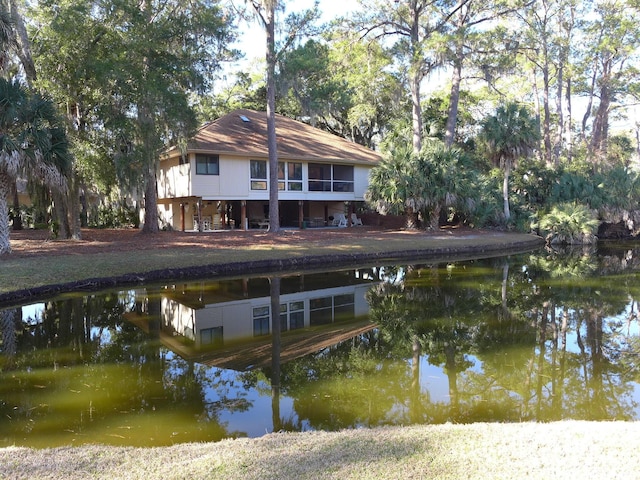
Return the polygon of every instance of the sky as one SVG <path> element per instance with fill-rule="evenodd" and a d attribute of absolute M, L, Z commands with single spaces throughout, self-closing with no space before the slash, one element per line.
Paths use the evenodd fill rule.
<path fill-rule="evenodd" d="M 245 65 L 249 64 L 257 58 L 263 60 L 265 56 L 266 42 L 266 35 L 264 31 L 256 21 L 250 24 L 244 22 L 240 25 L 239 32 L 239 41 L 232 46 L 238 49 L 245 54 L 245 58 L 237 63 L 232 64 L 230 70 L 237 70 Z M 327 22 L 333 19 L 359 9 L 358 0 L 319 0 L 319 9 L 322 13 L 321 22 Z M 288 0 L 285 16 L 289 13 L 313 8 L 314 0 Z"/>

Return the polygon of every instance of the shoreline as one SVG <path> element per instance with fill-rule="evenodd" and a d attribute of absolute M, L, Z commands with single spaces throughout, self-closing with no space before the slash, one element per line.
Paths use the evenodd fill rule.
<path fill-rule="evenodd" d="M 334 252 L 310 255 L 299 252 L 295 255 L 288 255 L 284 252 L 274 252 L 273 258 L 261 258 L 227 262 L 223 259 L 208 258 L 203 254 L 201 264 L 135 271 L 129 273 L 101 276 L 91 276 L 67 282 L 51 283 L 13 290 L 0 293 L 0 307 L 8 307 L 37 301 L 61 294 L 77 291 L 85 292 L 186 280 L 218 279 L 237 276 L 249 271 L 253 275 L 264 275 L 271 272 L 290 273 L 356 266 L 368 266 L 399 262 L 426 263 L 436 260 L 440 262 L 476 259 L 528 252 L 542 246 L 544 242 L 543 238 L 532 235 L 499 232 L 480 235 L 455 235 L 455 244 L 451 237 L 430 236 L 421 240 L 422 246 L 403 249 L 382 249 L 372 252 L 356 252 L 350 253 Z M 72 254 L 46 256 L 61 261 L 75 259 Z M 180 248 L 174 250 L 173 255 L 181 255 Z M 14 263 L 18 263 L 26 257 L 18 257 Z M 154 254 L 145 252 L 146 257 Z M 494 241 L 501 237 L 504 241 Z M 97 256 L 101 253 L 90 253 Z M 489 237 L 493 242 L 487 242 Z"/>

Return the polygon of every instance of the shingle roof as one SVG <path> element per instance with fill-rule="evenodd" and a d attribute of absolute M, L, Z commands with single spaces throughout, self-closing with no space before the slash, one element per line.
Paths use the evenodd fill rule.
<path fill-rule="evenodd" d="M 298 121 L 276 114 L 276 130 L 279 159 L 291 159 L 307 161 L 327 161 L 374 165 L 381 161 L 381 156 L 373 150 Z M 266 113 L 240 108 L 202 127 L 188 143 L 188 150 L 192 152 L 249 156 L 264 158 L 268 157 Z M 168 153 L 173 153 L 174 149 Z"/>

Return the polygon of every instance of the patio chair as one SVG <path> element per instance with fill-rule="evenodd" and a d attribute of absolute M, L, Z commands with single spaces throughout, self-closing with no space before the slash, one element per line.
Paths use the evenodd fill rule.
<path fill-rule="evenodd" d="M 346 227 L 347 225 L 347 220 L 344 214 L 342 213 L 338 213 L 334 215 L 334 219 L 333 220 L 332 225 L 339 227 Z"/>
<path fill-rule="evenodd" d="M 351 216 L 351 221 L 353 226 L 362 226 L 363 224 L 361 219 L 357 217 L 356 213 L 352 213 Z"/>

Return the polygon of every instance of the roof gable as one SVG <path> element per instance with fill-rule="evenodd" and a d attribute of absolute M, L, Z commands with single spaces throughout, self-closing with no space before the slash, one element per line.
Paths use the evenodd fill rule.
<path fill-rule="evenodd" d="M 311 161 L 329 161 L 375 165 L 381 160 L 381 156 L 371 149 L 298 121 L 276 114 L 276 130 L 279 159 L 291 159 Z M 249 156 L 268 158 L 267 125 L 266 112 L 259 112 L 247 109 L 240 109 L 232 112 L 201 128 L 188 143 L 188 152 L 195 152 Z"/>

